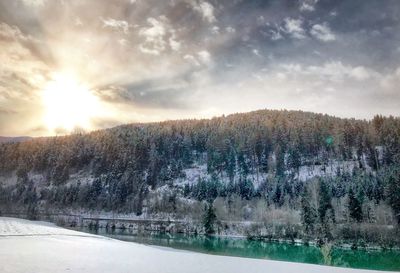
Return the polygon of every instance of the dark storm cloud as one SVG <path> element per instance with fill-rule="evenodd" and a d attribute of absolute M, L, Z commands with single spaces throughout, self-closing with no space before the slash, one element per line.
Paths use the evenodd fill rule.
<path fill-rule="evenodd" d="M 230 14 L 226 15 L 227 19 L 222 19 L 227 23 L 237 28 L 241 35 L 238 40 L 233 41 L 234 45 L 230 46 L 228 54 L 240 60 L 246 54 L 231 54 L 245 49 L 246 45 L 252 45 L 264 56 L 273 55 L 277 61 L 298 60 L 302 62 L 320 62 L 324 59 L 340 59 L 349 61 L 353 63 L 367 65 L 382 68 L 382 66 L 389 65 L 393 68 L 398 63 L 398 58 L 392 59 L 393 55 L 398 53 L 397 45 L 399 41 L 399 24 L 400 4 L 396 1 L 326 1 L 322 0 L 316 2 L 313 11 L 300 11 L 298 3 L 302 1 L 242 1 L 230 9 Z M 329 43 L 319 40 L 310 33 L 315 25 L 326 25 L 336 36 L 335 42 Z M 300 20 L 300 30 L 296 33 L 285 27 L 285 20 Z M 303 39 L 295 39 L 302 36 Z M 314 54 L 317 50 L 319 55 Z M 262 59 L 267 62 L 266 58 Z"/>

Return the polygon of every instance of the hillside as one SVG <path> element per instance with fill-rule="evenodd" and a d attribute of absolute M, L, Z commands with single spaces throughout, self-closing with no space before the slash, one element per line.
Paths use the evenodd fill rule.
<path fill-rule="evenodd" d="M 13 137 L 8 137 L 0 136 L 0 143 L 10 143 L 10 142 L 12 143 L 26 141 L 31 139 L 32 138 L 27 136 Z"/>
<path fill-rule="evenodd" d="M 398 168 L 400 164 L 400 118 L 376 116 L 372 121 L 338 118 L 326 115 L 297 111 L 281 111 L 261 110 L 253 112 L 226 116 L 205 120 L 189 120 L 142 124 L 132 124 L 94 132 L 60 137 L 38 138 L 22 142 L 0 144 L 0 208 L 4 212 L 16 207 L 34 216 L 39 212 L 61 210 L 124 213 L 132 213 L 146 217 L 165 217 L 199 219 L 205 214 L 203 206 L 212 206 L 219 221 L 250 221 L 266 225 L 253 227 L 257 236 L 267 236 L 272 233 L 291 238 L 312 236 L 316 231 L 319 237 L 325 239 L 346 239 L 345 231 L 338 229 L 344 223 L 359 229 L 360 234 L 369 234 L 366 240 L 377 243 L 390 241 L 394 231 L 390 229 L 379 238 L 374 237 L 376 232 L 400 221 Z M 279 225 L 284 225 L 286 230 L 279 230 Z"/>

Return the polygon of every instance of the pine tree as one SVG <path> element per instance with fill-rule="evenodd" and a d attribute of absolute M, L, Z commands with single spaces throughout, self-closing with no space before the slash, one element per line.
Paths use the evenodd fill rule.
<path fill-rule="evenodd" d="M 212 203 L 210 203 L 206 208 L 206 210 L 203 221 L 205 232 L 205 233 L 209 235 L 214 233 L 215 232 L 214 228 L 215 220 L 216 222 L 216 217 Z"/>
<path fill-rule="evenodd" d="M 319 200 L 318 215 L 319 213 L 320 222 L 323 223 L 326 219 L 327 214 L 328 210 L 331 210 L 331 214 L 333 217 L 333 208 L 331 202 L 331 195 L 328 186 L 325 181 L 321 179 L 320 181 Z"/>
<path fill-rule="evenodd" d="M 226 165 L 226 171 L 228 175 L 230 181 L 233 182 L 235 174 L 236 168 L 236 158 L 234 149 L 231 146 L 229 149 L 229 152 L 227 156 Z"/>
<path fill-rule="evenodd" d="M 294 169 L 295 171 L 299 171 L 298 170 L 301 165 L 301 156 L 299 152 L 297 147 L 293 146 L 294 147 L 290 147 L 288 151 L 288 167 Z"/>
<path fill-rule="evenodd" d="M 280 182 L 278 181 L 275 187 L 274 193 L 273 196 L 273 202 L 279 207 L 281 207 L 283 205 L 284 201 L 284 196 L 281 187 Z"/>
<path fill-rule="evenodd" d="M 283 148 L 278 144 L 276 150 L 275 149 L 276 163 L 276 176 L 280 177 L 284 176 L 285 168 L 285 152 Z"/>
<path fill-rule="evenodd" d="M 333 239 L 332 231 L 332 225 L 335 221 L 334 211 L 331 202 L 332 196 L 329 188 L 326 182 L 322 178 L 320 181 L 319 198 L 319 202 L 318 211 L 320 223 L 319 224 L 319 235 L 322 236 L 321 240 L 325 241 L 329 241 Z"/>
<path fill-rule="evenodd" d="M 311 195 L 308 189 L 306 188 L 305 188 L 301 198 L 301 219 L 306 233 L 309 234 L 313 232 L 314 231 L 314 227 L 316 220 L 317 216 L 316 213 L 316 209 L 312 206 L 311 201 Z"/>
<path fill-rule="evenodd" d="M 387 201 L 390 206 L 391 206 L 395 216 L 398 224 L 400 225 L 400 172 L 399 170 L 395 170 L 390 174 L 388 179 L 386 193 L 387 191 Z"/>
<path fill-rule="evenodd" d="M 239 193 L 241 197 L 246 199 L 248 200 L 253 196 L 255 189 L 254 191 L 254 186 L 252 182 L 248 179 L 243 179 L 241 178 L 239 182 Z"/>
<path fill-rule="evenodd" d="M 361 222 L 363 218 L 362 208 L 360 200 L 355 196 L 353 189 L 350 189 L 349 193 L 348 194 L 349 202 L 348 204 L 349 214 L 352 219 L 358 222 Z"/>

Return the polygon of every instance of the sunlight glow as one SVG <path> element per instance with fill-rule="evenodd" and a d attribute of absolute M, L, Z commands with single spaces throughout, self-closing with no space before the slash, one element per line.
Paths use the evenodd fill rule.
<path fill-rule="evenodd" d="M 91 121 L 100 111 L 99 99 L 90 91 L 88 87 L 81 83 L 74 77 L 68 74 L 55 74 L 52 79 L 43 90 L 42 99 L 45 108 L 44 119 L 44 123 L 47 127 L 49 131 L 53 133 L 59 131 L 70 132 L 78 128 L 86 130 L 92 129 Z"/>

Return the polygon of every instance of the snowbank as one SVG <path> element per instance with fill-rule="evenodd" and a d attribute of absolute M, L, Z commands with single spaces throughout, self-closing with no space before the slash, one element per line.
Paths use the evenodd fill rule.
<path fill-rule="evenodd" d="M 276 273 L 281 272 L 311 273 L 326 272 L 347 272 L 356 273 L 367 272 L 371 273 L 374 271 L 357 270 L 302 264 L 252 259 L 209 255 L 148 246 L 128 242 L 124 242 L 60 228 L 48 223 L 0 217 L 0 273 L 29 273 L 78 272 L 95 273 L 108 272 L 168 273 L 215 272 L 221 273 L 226 272 L 232 273 L 239 272 L 265 273 L 270 272 Z"/>

